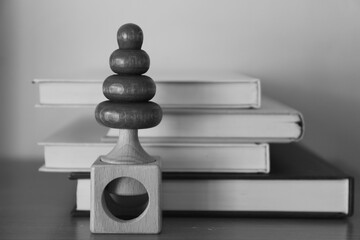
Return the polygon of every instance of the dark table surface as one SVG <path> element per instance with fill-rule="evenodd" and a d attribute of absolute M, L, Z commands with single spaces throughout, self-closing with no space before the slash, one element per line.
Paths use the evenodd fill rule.
<path fill-rule="evenodd" d="M 293 219 L 229 218 L 187 218 L 165 217 L 163 221 L 163 227 L 161 235 L 94 235 L 89 232 L 89 217 L 72 217 L 70 213 L 75 204 L 75 181 L 67 181 L 67 174 L 53 173 L 42 173 L 38 172 L 41 162 L 30 162 L 2 161 L 0 169 L 0 239 L 34 239 L 38 240 L 45 239 L 222 239 L 304 239 L 324 239 L 328 240 L 335 239 L 360 239 L 360 217 L 358 205 L 355 201 L 356 210 L 353 217 L 345 219 Z"/>

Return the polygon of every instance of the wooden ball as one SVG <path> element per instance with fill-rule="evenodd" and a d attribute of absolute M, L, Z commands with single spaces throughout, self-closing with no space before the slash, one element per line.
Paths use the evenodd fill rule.
<path fill-rule="evenodd" d="M 143 75 L 112 75 L 105 79 L 103 83 L 103 93 L 107 99 L 112 101 L 125 102 L 143 102 L 148 101 L 153 98 L 156 92 L 156 86 L 154 81 L 150 77 Z"/>
<path fill-rule="evenodd" d="M 136 50 L 141 48 L 143 41 L 143 33 L 141 28 L 137 25 L 132 23 L 127 23 L 129 24 L 122 25 L 119 29 L 117 33 L 117 38 L 118 44 L 120 49 Z"/>
<path fill-rule="evenodd" d="M 161 107 L 157 104 L 153 102 L 135 103 L 119 103 L 108 101 L 104 101 L 97 105 L 95 112 L 95 117 L 98 122 L 103 125 L 111 128 L 124 129 L 141 129 L 154 127 L 159 124 L 162 118 L 162 112 Z"/>
<path fill-rule="evenodd" d="M 149 69 L 150 63 L 150 59 L 148 55 L 145 51 L 141 50 L 125 50 L 117 49 L 111 54 L 110 59 L 110 67 L 113 72 L 120 74 L 141 74 L 145 73 Z"/>

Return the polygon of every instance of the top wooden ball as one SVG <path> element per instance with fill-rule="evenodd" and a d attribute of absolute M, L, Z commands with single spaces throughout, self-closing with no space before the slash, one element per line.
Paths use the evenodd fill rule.
<path fill-rule="evenodd" d="M 140 50 L 143 42 L 143 33 L 141 28 L 137 25 L 132 23 L 127 23 L 129 24 L 125 24 L 120 27 L 117 33 L 117 39 L 119 47 L 119 49 L 134 50 Z"/>

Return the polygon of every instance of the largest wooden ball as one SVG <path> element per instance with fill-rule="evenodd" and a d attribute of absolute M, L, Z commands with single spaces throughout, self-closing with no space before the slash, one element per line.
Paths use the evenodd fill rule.
<path fill-rule="evenodd" d="M 104 101 L 97 105 L 95 112 L 95 117 L 98 122 L 103 125 L 107 127 L 121 129 L 139 129 L 150 128 L 154 127 L 159 124 L 162 118 L 162 112 L 161 107 L 157 104 L 153 102 L 135 103 L 120 103 L 108 101 Z"/>

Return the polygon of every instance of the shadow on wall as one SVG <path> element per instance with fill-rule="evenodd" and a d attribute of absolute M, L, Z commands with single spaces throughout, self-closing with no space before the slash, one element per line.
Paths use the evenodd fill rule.
<path fill-rule="evenodd" d="M 11 118 L 13 112 L 15 111 L 11 102 L 12 86 L 11 82 L 14 80 L 11 72 L 11 68 L 13 59 L 11 39 L 12 32 L 9 19 L 8 2 L 6 1 L 0 1 L 0 31 L 1 33 L 0 42 L 0 104 L 1 113 L 0 126 L 1 137 L 0 144 L 0 157 L 4 157 L 2 156 L 9 151 L 7 149 L 11 148 L 13 140 L 13 137 L 9 128 L 9 124 L 11 124 Z"/>
<path fill-rule="evenodd" d="M 270 85 L 263 84 L 265 94 L 299 110 L 304 115 L 305 125 L 305 135 L 302 143 L 307 147 L 319 155 L 338 166 L 346 172 L 351 174 L 360 173 L 360 164 L 358 157 L 360 133 L 360 129 L 358 125 L 360 121 L 360 116 L 357 112 L 360 108 L 360 103 L 359 99 L 352 99 L 341 91 L 337 94 L 331 93 L 324 86 L 321 90 L 305 84 L 302 86 L 291 84 L 285 84 L 274 81 L 270 81 Z"/>

